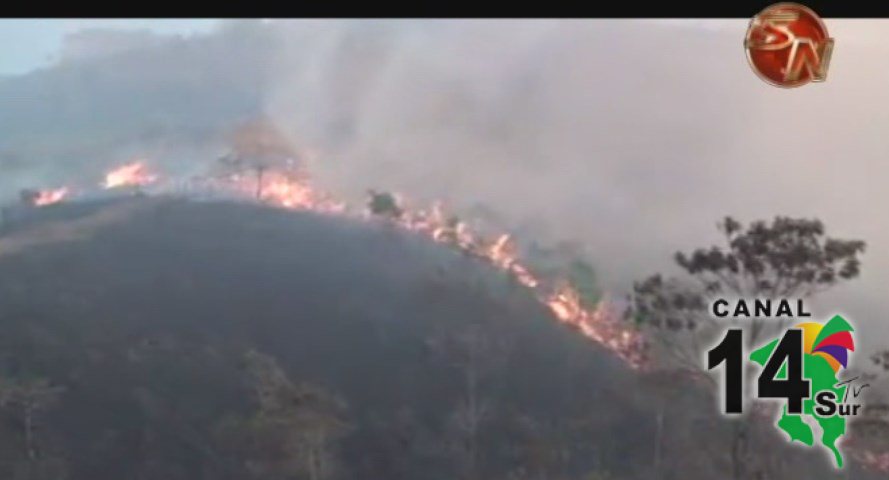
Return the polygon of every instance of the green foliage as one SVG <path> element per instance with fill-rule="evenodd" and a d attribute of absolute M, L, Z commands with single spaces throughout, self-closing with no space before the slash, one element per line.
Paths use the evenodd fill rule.
<path fill-rule="evenodd" d="M 393 194 L 386 192 L 377 192 L 371 189 L 369 193 L 368 208 L 371 214 L 387 218 L 398 219 L 404 214 L 403 209 L 400 207 L 396 198 Z"/>

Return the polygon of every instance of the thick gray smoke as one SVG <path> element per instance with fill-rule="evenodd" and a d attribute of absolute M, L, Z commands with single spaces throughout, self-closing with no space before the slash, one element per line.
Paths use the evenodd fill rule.
<path fill-rule="evenodd" d="M 837 45 L 828 82 L 790 91 L 769 87 L 749 71 L 741 46 L 745 21 L 608 21 L 317 21 L 225 24 L 217 34 L 192 38 L 152 38 L 120 43 L 128 47 L 93 56 L 82 37 L 73 56 L 57 67 L 0 82 L 0 160 L 4 174 L 0 188 L 12 188 L 12 181 L 62 181 L 62 176 L 97 171 L 127 155 L 144 155 L 184 172 L 217 153 L 221 133 L 236 122 L 262 113 L 272 116 L 300 144 L 320 152 L 313 167 L 323 184 L 346 196 L 358 197 L 369 187 L 393 189 L 419 199 L 441 198 L 467 211 L 483 205 L 506 224 L 549 241 L 582 241 L 607 286 L 621 292 L 636 277 L 668 268 L 672 252 L 716 241 L 715 221 L 728 213 L 746 221 L 781 214 L 820 217 L 836 236 L 865 238 L 869 244 L 862 278 L 821 300 L 822 314 L 843 310 L 874 331 L 887 304 L 882 291 L 889 278 L 889 228 L 883 225 L 881 207 L 889 198 L 883 187 L 889 143 L 884 88 L 889 72 L 881 63 L 889 46 L 885 21 L 829 21 Z"/>
<path fill-rule="evenodd" d="M 611 21 L 469 22 L 298 24 L 289 29 L 278 86 L 267 107 L 282 122 L 329 154 L 321 168 L 330 181 L 349 191 L 370 183 L 428 197 L 441 197 L 467 208 L 479 202 L 508 217 L 512 225 L 532 225 L 535 232 L 552 240 L 575 239 L 586 245 L 605 282 L 619 290 L 644 273 L 668 268 L 672 252 L 716 240 L 715 221 L 728 213 L 747 221 L 781 214 L 820 217 L 834 235 L 864 238 L 870 245 L 862 278 L 821 301 L 821 315 L 840 310 L 876 327 L 885 304 L 882 291 L 887 280 L 889 228 L 881 224 L 881 206 L 889 197 L 883 188 L 889 145 L 883 90 L 889 71 L 875 63 L 889 48 L 884 22 L 839 21 L 829 23 L 838 43 L 828 83 L 788 92 L 765 85 L 748 68 L 741 47 L 746 21 Z"/>

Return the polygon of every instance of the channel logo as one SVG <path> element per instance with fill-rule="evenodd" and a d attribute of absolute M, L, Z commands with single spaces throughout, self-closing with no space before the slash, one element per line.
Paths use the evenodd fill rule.
<path fill-rule="evenodd" d="M 746 359 L 759 369 L 754 399 L 759 400 L 778 400 L 782 403 L 775 427 L 788 435 L 791 442 L 798 442 L 813 448 L 816 443 L 831 453 L 837 467 L 841 469 L 845 462 L 838 443 L 847 430 L 847 419 L 860 413 L 862 406 L 857 401 L 867 384 L 855 384 L 860 378 L 840 379 L 841 373 L 848 367 L 851 354 L 855 349 L 852 326 L 842 315 L 835 315 L 824 323 L 802 322 L 784 331 L 780 335 L 750 353 Z M 736 328 L 728 330 L 722 341 L 707 353 L 707 367 L 712 370 L 718 367 L 723 368 L 723 388 L 724 414 L 741 415 L 744 409 L 745 373 L 750 365 L 744 363 L 744 330 Z M 816 438 L 815 424 L 821 437 Z"/>
<path fill-rule="evenodd" d="M 815 12 L 801 4 L 785 2 L 769 6 L 753 17 L 746 34 L 744 45 L 748 61 L 754 72 L 763 80 L 772 85 L 785 88 L 797 87 L 813 82 L 823 82 L 826 78 L 835 42 L 829 35 L 825 24 Z"/>

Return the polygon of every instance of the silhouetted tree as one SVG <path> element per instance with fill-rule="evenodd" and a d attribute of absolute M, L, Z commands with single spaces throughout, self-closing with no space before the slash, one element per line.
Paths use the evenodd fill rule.
<path fill-rule="evenodd" d="M 342 418 L 345 407 L 342 401 L 318 386 L 306 384 L 295 384 L 291 381 L 273 358 L 257 352 L 247 353 L 247 367 L 253 380 L 254 390 L 258 404 L 258 411 L 250 422 L 259 450 L 259 460 L 251 463 L 251 471 L 260 478 L 305 478 L 309 480 L 323 480 L 333 478 L 339 467 L 335 449 L 336 442 L 346 431 L 348 426 Z"/>
<path fill-rule="evenodd" d="M 16 469 L 16 475 L 29 480 L 46 478 L 47 467 L 52 468 L 57 462 L 44 456 L 37 433 L 43 413 L 57 403 L 64 390 L 63 387 L 52 385 L 48 380 L 41 378 L 31 379 L 3 379 L 0 383 L 0 407 L 16 420 L 21 436 L 21 447 L 24 460 Z"/>
<path fill-rule="evenodd" d="M 703 349 L 728 326 L 712 317 L 709 311 L 710 300 L 715 297 L 766 298 L 805 298 L 858 276 L 860 272 L 860 255 L 865 251 L 865 242 L 858 240 L 840 240 L 827 237 L 822 222 L 814 219 L 800 219 L 778 216 L 770 222 L 758 221 L 746 226 L 728 216 L 717 225 L 724 238 L 724 245 L 697 249 L 689 253 L 677 252 L 675 262 L 687 274 L 681 278 L 665 278 L 659 273 L 634 284 L 629 316 L 651 333 L 659 353 L 674 361 L 679 367 L 701 375 Z M 748 319 L 727 319 L 730 325 L 745 328 L 748 345 L 752 346 L 786 328 L 786 320 L 752 318 Z M 734 479 L 747 478 L 744 469 L 748 430 L 744 421 L 737 421 L 732 436 L 731 458 Z"/>
<path fill-rule="evenodd" d="M 682 278 L 666 278 L 658 273 L 634 284 L 631 310 L 632 318 L 655 334 L 664 350 L 683 366 L 693 370 L 701 368 L 702 343 L 709 341 L 725 327 L 712 317 L 708 309 L 710 298 L 721 296 L 748 298 L 805 298 L 860 275 L 860 255 L 865 251 L 865 242 L 858 240 L 840 240 L 826 237 L 822 221 L 777 217 L 770 223 L 758 221 L 746 227 L 729 216 L 717 225 L 724 237 L 725 245 L 697 249 L 689 253 L 677 252 L 675 262 L 687 275 Z M 783 330 L 787 320 L 749 319 L 726 319 L 734 325 L 745 328 L 748 345 L 755 345 L 769 334 Z"/>
<path fill-rule="evenodd" d="M 262 201 L 265 196 L 265 176 L 267 172 L 274 170 L 291 173 L 298 171 L 298 162 L 302 159 L 299 151 L 275 124 L 266 118 L 259 118 L 239 126 L 229 136 L 230 151 L 218 159 L 225 173 L 250 173 L 255 176 L 255 198 Z"/>
<path fill-rule="evenodd" d="M 450 417 L 449 430 L 450 450 L 453 454 L 461 479 L 472 480 L 479 476 L 482 462 L 481 453 L 485 446 L 482 442 L 482 437 L 494 413 L 490 392 L 495 375 L 504 365 L 510 349 L 510 340 L 507 336 L 491 330 L 487 325 L 470 325 L 458 332 L 447 332 L 439 337 L 439 342 L 434 342 L 437 349 L 458 370 L 460 377 L 460 393 Z"/>

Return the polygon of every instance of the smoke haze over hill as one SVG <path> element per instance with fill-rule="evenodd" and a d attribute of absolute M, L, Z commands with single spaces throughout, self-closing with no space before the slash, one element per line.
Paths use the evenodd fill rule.
<path fill-rule="evenodd" d="M 889 119 L 880 101 L 889 71 L 876 69 L 868 60 L 889 50 L 884 22 L 832 21 L 829 27 L 838 44 L 827 83 L 793 91 L 768 88 L 749 71 L 740 48 L 746 21 L 374 21 L 224 22 L 215 33 L 175 38 L 143 32 L 84 31 L 71 39 L 57 65 L 0 81 L 0 195 L 11 199 L 22 186 L 93 181 L 108 166 L 138 155 L 173 173 L 190 174 L 223 153 L 225 133 L 241 122 L 266 114 L 301 146 L 313 152 L 311 168 L 322 184 L 347 197 L 359 198 L 368 187 L 394 189 L 419 199 L 442 198 L 466 211 L 485 210 L 511 229 L 530 232 L 543 241 L 575 240 L 582 243 L 606 286 L 622 292 L 634 278 L 668 267 L 673 251 L 716 240 L 713 223 L 727 213 L 748 220 L 781 214 L 820 217 L 837 236 L 861 238 L 870 243 L 861 279 L 822 299 L 816 314 L 844 310 L 863 325 L 879 321 L 877 313 L 887 307 L 882 290 L 889 279 L 889 229 L 881 224 L 880 205 L 889 200 L 883 187 L 889 139 L 883 132 Z"/>

